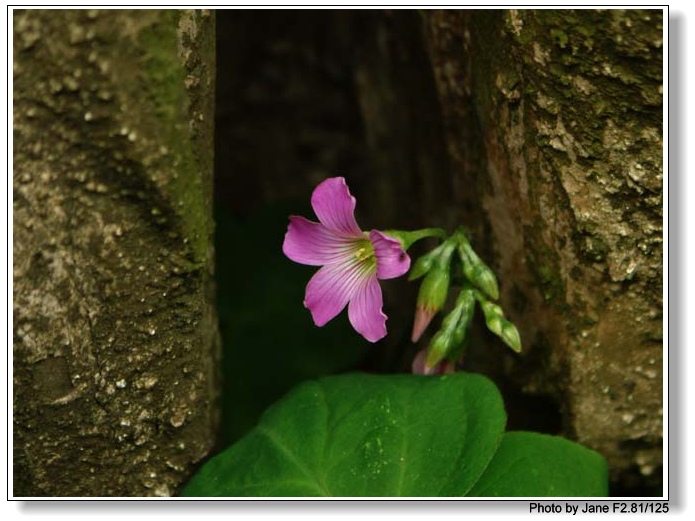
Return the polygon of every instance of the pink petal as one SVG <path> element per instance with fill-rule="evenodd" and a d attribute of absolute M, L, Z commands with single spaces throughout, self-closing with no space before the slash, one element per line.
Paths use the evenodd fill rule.
<path fill-rule="evenodd" d="M 332 232 L 322 224 L 310 221 L 300 216 L 290 216 L 290 223 L 283 244 L 283 253 L 293 261 L 306 265 L 319 266 L 333 262 L 345 256 L 351 245 L 350 241 Z"/>
<path fill-rule="evenodd" d="M 377 278 L 373 275 L 368 278 L 363 280 L 356 293 L 350 301 L 348 312 L 350 322 L 357 332 L 366 338 L 369 342 L 375 342 L 387 335 L 386 324 L 387 317 L 382 310 L 383 301 L 382 294 Z"/>
<path fill-rule="evenodd" d="M 358 264 L 345 262 L 325 265 L 311 278 L 306 288 L 304 304 L 310 311 L 315 324 L 320 327 L 324 325 L 340 313 L 355 294 L 359 286 L 360 271 Z"/>
<path fill-rule="evenodd" d="M 422 307 L 418 306 L 416 310 L 413 328 L 411 338 L 412 342 L 414 343 L 418 341 L 432 320 L 436 313 L 436 311 L 426 309 Z"/>
<path fill-rule="evenodd" d="M 377 264 L 377 277 L 380 279 L 389 279 L 398 277 L 406 273 L 410 267 L 410 258 L 401 246 L 400 242 L 376 230 L 370 231 L 370 239 L 374 248 Z"/>
<path fill-rule="evenodd" d="M 312 207 L 320 222 L 332 231 L 347 236 L 357 237 L 363 235 L 354 217 L 356 202 L 355 198 L 351 195 L 343 177 L 327 178 L 315 188 L 311 198 Z"/>

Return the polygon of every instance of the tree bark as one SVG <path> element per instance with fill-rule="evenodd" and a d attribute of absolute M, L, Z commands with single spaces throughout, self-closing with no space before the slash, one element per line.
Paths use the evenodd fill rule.
<path fill-rule="evenodd" d="M 521 330 L 525 354 L 506 371 L 524 393 L 553 395 L 563 404 L 565 433 L 605 454 L 611 465 L 612 479 L 628 489 L 642 478 L 658 487 L 662 462 L 662 157 L 662 12 L 645 10 L 512 10 L 504 11 L 429 11 L 422 14 L 447 133 L 446 138 L 457 178 L 477 179 L 473 193 L 484 213 L 502 291 L 501 301 Z M 469 140 L 470 126 L 463 118 L 472 101 L 475 108 L 485 157 L 473 166 L 466 158 L 477 156 Z"/>
<path fill-rule="evenodd" d="M 212 186 L 214 55 L 214 16 L 204 11 L 27 10 L 14 12 L 14 346 L 14 482 L 14 496 L 171 496 L 213 444 L 216 430 L 217 365 L 219 346 L 214 308 L 211 194 Z"/>

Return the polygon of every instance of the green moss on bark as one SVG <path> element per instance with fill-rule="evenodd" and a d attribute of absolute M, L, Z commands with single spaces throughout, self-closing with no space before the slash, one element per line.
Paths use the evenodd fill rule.
<path fill-rule="evenodd" d="M 178 30 L 181 14 L 177 9 L 160 12 L 160 21 L 147 27 L 139 33 L 139 42 L 144 53 L 142 71 L 146 98 L 158 118 L 162 141 L 168 150 L 174 152 L 174 156 L 169 155 L 168 165 L 174 172 L 168 182 L 169 195 L 175 203 L 174 209 L 184 229 L 183 233 L 189 243 L 195 264 L 201 264 L 206 260 L 211 229 L 210 209 L 203 206 L 206 200 L 203 184 L 203 172 L 191 146 L 195 123 L 187 122 L 194 116 L 191 112 L 189 98 L 181 87 L 198 78 L 187 78 L 184 61 L 180 55 L 181 35 Z"/>

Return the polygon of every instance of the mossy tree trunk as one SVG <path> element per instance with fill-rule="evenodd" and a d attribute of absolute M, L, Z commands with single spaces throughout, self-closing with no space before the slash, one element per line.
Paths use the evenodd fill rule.
<path fill-rule="evenodd" d="M 478 200 L 490 232 L 487 238 L 494 253 L 494 266 L 502 281 L 502 301 L 521 330 L 525 351 L 506 371 L 524 393 L 554 395 L 564 407 L 564 432 L 605 454 L 611 465 L 613 479 L 627 488 L 645 477 L 660 483 L 662 431 L 662 43 L 662 12 L 643 10 L 512 10 L 504 11 L 436 11 L 423 13 L 423 18 L 455 175 L 478 180 L 470 196 Z M 470 142 L 471 125 L 461 118 L 474 105 L 480 137 Z M 483 156 L 471 148 L 482 141 Z"/>
<path fill-rule="evenodd" d="M 14 12 L 14 496 L 138 496 L 171 495 L 212 446 L 215 437 L 218 343 L 214 308 L 211 199 L 214 65 L 214 18 L 211 13 L 191 11 L 31 10 Z"/>

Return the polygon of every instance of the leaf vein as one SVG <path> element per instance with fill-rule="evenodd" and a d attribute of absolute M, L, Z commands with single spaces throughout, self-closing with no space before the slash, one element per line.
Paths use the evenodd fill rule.
<path fill-rule="evenodd" d="M 291 462 L 307 477 L 309 481 L 313 482 L 325 496 L 333 496 L 327 488 L 324 483 L 322 483 L 312 474 L 311 469 L 306 466 L 304 462 L 295 455 L 281 440 L 277 439 L 273 433 L 260 424 L 257 428 L 259 433 L 268 439 L 275 448 Z"/>

